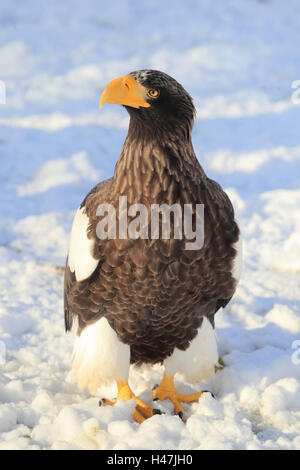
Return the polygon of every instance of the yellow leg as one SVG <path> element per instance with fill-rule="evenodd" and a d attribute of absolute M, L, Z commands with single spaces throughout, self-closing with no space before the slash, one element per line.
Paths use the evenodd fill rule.
<path fill-rule="evenodd" d="M 145 419 L 149 418 L 155 414 L 159 414 L 159 411 L 154 409 L 135 396 L 131 390 L 127 382 L 121 381 L 117 381 L 118 392 L 116 400 L 112 401 L 105 398 L 101 400 L 101 405 L 108 405 L 113 406 L 120 398 L 127 401 L 133 399 L 136 401 L 136 408 L 132 415 L 135 421 L 139 423 L 143 422 Z"/>
<path fill-rule="evenodd" d="M 184 412 L 182 407 L 181 402 L 186 403 L 194 402 L 198 400 L 201 396 L 203 392 L 199 392 L 188 395 L 183 395 L 178 393 L 174 385 L 174 377 L 172 376 L 168 377 L 165 373 L 160 384 L 153 392 L 153 399 L 165 400 L 168 399 L 173 403 L 174 407 L 174 413 L 179 415 L 184 420 Z"/>

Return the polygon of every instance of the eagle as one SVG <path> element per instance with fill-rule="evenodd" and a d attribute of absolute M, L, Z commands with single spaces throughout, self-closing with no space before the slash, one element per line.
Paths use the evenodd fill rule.
<path fill-rule="evenodd" d="M 197 401 L 204 391 L 186 395 L 180 394 L 175 388 L 174 377 L 178 372 L 190 383 L 199 383 L 214 376 L 218 355 L 214 318 L 217 311 L 228 304 L 236 289 L 241 272 L 242 246 L 241 237 L 231 201 L 218 183 L 207 177 L 195 154 L 191 138 L 192 129 L 196 113 L 192 98 L 176 80 L 165 73 L 155 70 L 139 70 L 113 80 L 105 87 L 100 100 L 100 108 L 105 102 L 125 106 L 130 118 L 127 135 L 112 177 L 96 185 L 83 200 L 74 217 L 65 271 L 64 288 L 65 331 L 74 329 L 75 337 L 71 378 L 81 389 L 87 388 L 91 394 L 96 394 L 99 387 L 116 383 L 118 392 L 115 400 L 103 398 L 100 403 L 113 406 L 119 399 L 135 400 L 134 420 L 140 423 L 160 412 L 136 396 L 128 384 L 130 364 L 163 364 L 164 370 L 161 382 L 153 391 L 153 400 L 172 400 L 175 414 L 184 419 L 183 403 Z M 153 207 L 157 209 L 156 228 L 153 232 L 150 222 Z M 197 220 L 201 228 L 201 243 L 190 242 L 197 234 Z M 189 232 L 181 227 L 189 220 Z M 169 221 L 165 212 L 162 208 L 169 208 Z"/>

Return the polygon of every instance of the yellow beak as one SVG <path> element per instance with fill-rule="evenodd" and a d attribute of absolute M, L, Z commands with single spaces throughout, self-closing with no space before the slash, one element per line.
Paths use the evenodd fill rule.
<path fill-rule="evenodd" d="M 123 105 L 132 107 L 136 108 L 143 107 L 148 107 L 152 106 L 146 101 L 147 96 L 147 92 L 146 88 L 141 85 L 130 75 L 125 76 L 121 77 L 114 80 L 107 85 L 102 94 L 100 100 L 100 107 L 101 109 L 104 103 L 110 103 Z"/>

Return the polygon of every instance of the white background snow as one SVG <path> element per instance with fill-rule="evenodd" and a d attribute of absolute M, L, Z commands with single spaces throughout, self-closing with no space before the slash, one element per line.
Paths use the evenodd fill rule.
<path fill-rule="evenodd" d="M 0 449 L 300 449 L 300 105 L 294 81 L 300 79 L 300 5 L 298 0 L 217 0 L 123 1 L 76 1 L 0 0 L 0 78 L 6 87 L 6 104 L 0 104 L 0 296 Z M 114 396 L 114 390 L 99 391 L 98 398 L 80 391 L 67 380 L 71 365 L 72 336 L 64 334 L 62 294 L 63 266 L 67 250 L 72 217 L 85 195 L 95 183 L 112 175 L 126 132 L 129 117 L 121 107 L 107 105 L 100 112 L 98 102 L 102 89 L 111 79 L 140 68 L 155 68 L 165 71 L 181 82 L 194 98 L 198 112 L 192 140 L 198 157 L 209 176 L 221 183 L 234 202 L 244 239 L 244 272 L 237 293 L 229 306 L 215 318 L 220 351 L 226 366 L 211 385 L 217 399 L 205 393 L 197 403 L 186 406 L 186 424 L 171 414 L 171 404 L 163 403 L 166 414 L 154 417 L 140 425 L 131 420 L 132 402 L 121 402 L 115 407 L 98 408 L 98 399 L 105 395 Z M 151 387 L 160 380 L 162 370 L 158 367 L 132 370 L 130 380 L 135 393 L 151 404 Z M 192 389 L 178 377 L 178 387 Z"/>

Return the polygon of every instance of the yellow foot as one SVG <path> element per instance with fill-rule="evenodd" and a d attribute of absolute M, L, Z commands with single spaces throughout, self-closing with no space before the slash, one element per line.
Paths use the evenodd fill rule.
<path fill-rule="evenodd" d="M 188 395 L 183 395 L 178 393 L 174 385 L 174 376 L 168 377 L 165 373 L 162 380 L 162 382 L 153 390 L 153 400 L 164 400 L 169 399 L 173 403 L 174 407 L 174 414 L 177 414 L 184 421 L 184 411 L 181 402 L 185 403 L 189 403 L 197 401 L 201 396 L 203 392 L 199 392 Z"/>
<path fill-rule="evenodd" d="M 135 396 L 129 387 L 128 383 L 121 381 L 117 381 L 118 392 L 116 400 L 109 400 L 105 398 L 99 401 L 99 405 L 104 406 L 108 405 L 113 406 L 119 399 L 123 399 L 127 401 L 133 399 L 136 401 L 136 408 L 132 415 L 133 418 L 136 422 L 141 423 L 146 419 L 151 417 L 156 414 L 161 414 L 160 410 L 154 409 Z"/>

